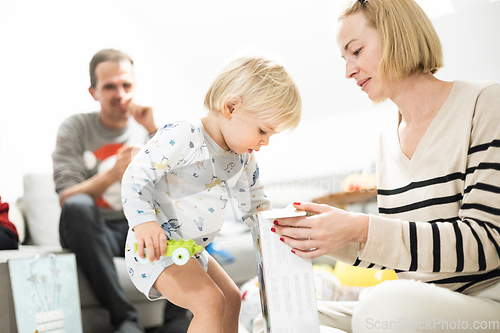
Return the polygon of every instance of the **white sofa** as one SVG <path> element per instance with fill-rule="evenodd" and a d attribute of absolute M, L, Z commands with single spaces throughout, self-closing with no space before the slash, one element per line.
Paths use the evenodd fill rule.
<path fill-rule="evenodd" d="M 17 333 L 7 261 L 13 258 L 31 258 L 37 255 L 46 255 L 50 253 L 59 253 L 64 250 L 60 247 L 58 228 L 60 209 L 51 174 L 28 174 L 23 177 L 24 193 L 17 206 L 11 203 L 10 217 L 15 223 L 18 229 L 22 243 L 19 250 L 0 251 L 0 317 L 0 333 Z M 222 266 L 233 280 L 240 285 L 256 275 L 256 271 L 251 234 L 242 223 L 233 222 L 226 225 L 214 242 L 221 248 L 234 257 L 234 262 L 226 264 L 221 262 Z M 151 302 L 134 287 L 128 275 L 123 258 L 115 258 L 115 265 L 119 274 L 119 280 L 128 297 L 138 307 L 140 323 L 149 328 L 162 325 L 164 301 Z M 82 323 L 84 332 L 112 332 L 107 311 L 100 305 L 92 292 L 85 277 L 78 271 Z"/>

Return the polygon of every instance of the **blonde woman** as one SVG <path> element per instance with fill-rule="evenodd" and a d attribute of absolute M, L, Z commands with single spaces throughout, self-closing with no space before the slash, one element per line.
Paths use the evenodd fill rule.
<path fill-rule="evenodd" d="M 352 0 L 347 2 L 339 18 L 337 41 L 340 52 L 346 63 L 346 78 L 356 80 L 358 86 L 374 101 L 389 99 L 397 105 L 399 111 L 380 141 L 377 170 L 379 216 L 348 212 L 327 206 L 308 203 L 296 203 L 295 208 L 317 214 L 309 217 L 276 220 L 274 229 L 299 257 L 309 258 L 329 255 L 355 266 L 396 270 L 400 279 L 383 283 L 361 293 L 358 303 L 322 303 L 318 305 L 321 324 L 349 332 L 447 332 L 459 329 L 467 331 L 498 332 L 500 322 L 500 86 L 492 82 L 441 81 L 433 75 L 443 65 L 440 41 L 428 17 L 413 0 Z M 254 331 L 259 331 L 259 320 Z"/>

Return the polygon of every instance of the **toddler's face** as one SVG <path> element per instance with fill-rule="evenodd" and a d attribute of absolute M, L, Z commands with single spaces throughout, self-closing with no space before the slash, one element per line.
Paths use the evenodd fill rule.
<path fill-rule="evenodd" d="M 227 126 L 223 131 L 224 140 L 229 148 L 240 155 L 246 152 L 259 151 L 262 146 L 267 146 L 272 135 L 277 134 L 270 122 L 253 112 L 241 109 L 237 110 L 239 111 L 234 112 Z"/>

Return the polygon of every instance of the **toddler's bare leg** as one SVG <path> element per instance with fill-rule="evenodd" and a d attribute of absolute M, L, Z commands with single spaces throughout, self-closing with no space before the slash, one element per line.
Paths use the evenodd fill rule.
<path fill-rule="evenodd" d="M 157 290 L 171 302 L 177 305 L 190 310 L 194 315 L 188 330 L 189 333 L 218 333 L 223 332 L 224 313 L 226 306 L 226 302 L 223 292 L 195 259 L 191 258 L 186 264 L 182 266 L 174 265 L 167 267 L 159 276 L 154 285 Z"/>
<path fill-rule="evenodd" d="M 226 333 L 233 333 L 238 332 L 239 316 L 241 304 L 241 294 L 239 288 L 215 260 L 209 255 L 208 273 L 213 280 L 223 292 L 225 299 L 225 304 L 223 332 Z"/>

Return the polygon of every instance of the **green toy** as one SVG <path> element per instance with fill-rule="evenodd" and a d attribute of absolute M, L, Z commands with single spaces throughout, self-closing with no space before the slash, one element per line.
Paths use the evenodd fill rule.
<path fill-rule="evenodd" d="M 167 241 L 167 248 L 166 253 L 161 256 L 172 257 L 174 263 L 178 265 L 182 265 L 186 264 L 193 255 L 202 251 L 204 247 L 198 245 L 191 239 L 187 240 L 181 239 L 177 240 L 171 239 Z M 145 257 L 141 258 L 138 253 L 137 243 L 134 243 L 134 249 L 135 259 L 140 263 L 149 263 L 146 248 L 144 248 Z"/>

